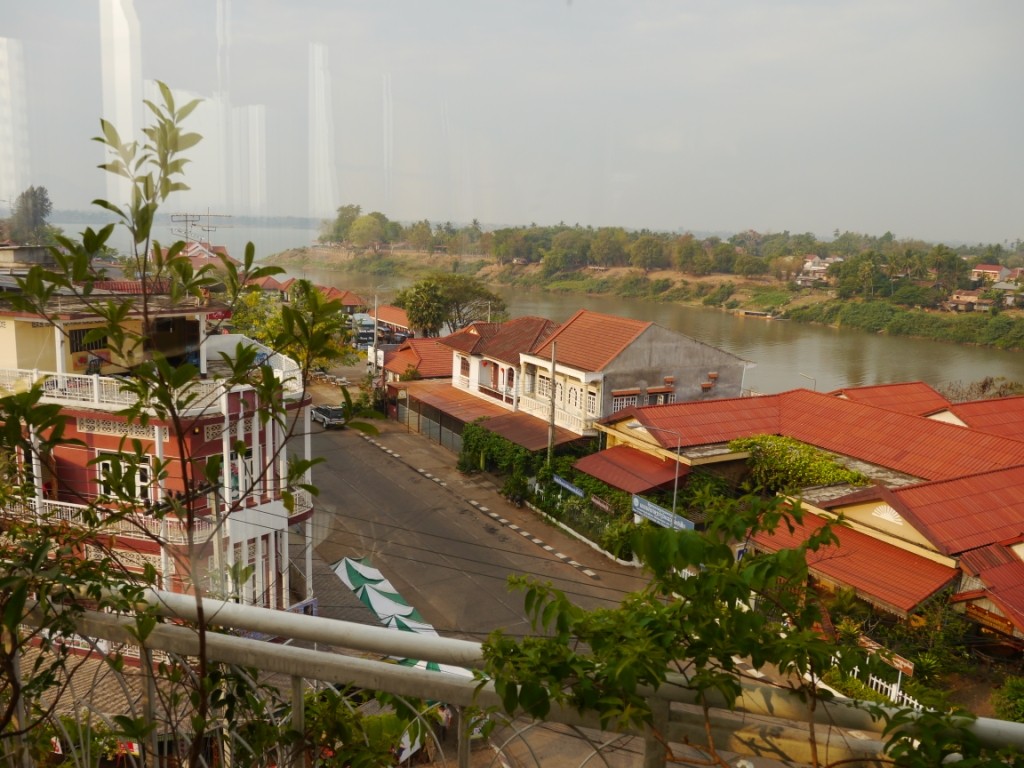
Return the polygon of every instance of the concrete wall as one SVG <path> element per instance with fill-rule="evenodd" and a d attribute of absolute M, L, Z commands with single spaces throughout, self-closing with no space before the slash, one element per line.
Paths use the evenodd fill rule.
<path fill-rule="evenodd" d="M 602 413 L 611 414 L 613 390 L 640 389 L 640 404 L 647 404 L 646 394 L 648 389 L 674 385 L 675 402 L 739 397 L 742 393 L 745 362 L 727 352 L 658 326 L 651 326 L 607 367 L 605 372 Z M 708 389 L 701 388 L 706 383 L 712 383 Z M 712 379 L 708 374 L 718 374 Z"/>

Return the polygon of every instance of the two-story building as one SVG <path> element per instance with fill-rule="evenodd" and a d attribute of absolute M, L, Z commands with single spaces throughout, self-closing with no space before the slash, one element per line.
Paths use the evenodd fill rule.
<path fill-rule="evenodd" d="M 264 407 L 253 386 L 225 385 L 218 371 L 222 353 L 233 358 L 238 343 L 260 346 L 238 335 L 207 335 L 207 324 L 224 309 L 199 301 L 185 306 L 151 294 L 146 316 L 131 310 L 121 326 L 145 340 L 126 360 L 115 355 L 107 337 L 95 334 L 104 324 L 73 297 L 55 296 L 47 318 L 0 309 L 0 392 L 13 393 L 35 384 L 42 388 L 42 403 L 58 404 L 67 420 L 65 438 L 48 455 L 28 454 L 19 457 L 35 487 L 30 507 L 4 511 L 82 524 L 95 512 L 119 513 L 112 528 L 104 530 L 104 542 L 131 571 L 153 565 L 164 589 L 227 594 L 253 605 L 285 609 L 312 597 L 311 494 L 286 487 L 288 456 L 295 447 L 280 420 L 259 418 Z M 132 368 L 157 353 L 174 363 L 192 362 L 200 375 L 179 390 L 180 418 L 172 420 L 151 409 L 148 420 L 130 419 L 123 412 L 139 400 L 131 388 Z M 256 360 L 272 369 L 282 383 L 284 408 L 308 430 L 307 400 L 296 363 L 262 346 Z M 132 464 L 132 487 L 116 498 L 110 486 L 119 466 Z M 191 499 L 192 520 L 162 513 L 173 499 Z M 294 535 L 306 544 L 299 563 L 292 563 L 288 548 Z M 121 291 L 97 290 L 92 299 L 126 299 L 124 283 Z M 219 478 L 211 484 L 203 470 L 214 457 L 220 462 Z M 309 439 L 297 449 L 309 458 Z M 295 496 L 290 510 L 284 501 L 289 492 Z"/>
<path fill-rule="evenodd" d="M 560 325 L 540 317 L 521 317 L 501 323 L 475 323 L 438 341 L 451 349 L 451 376 L 448 382 L 404 382 L 392 386 L 398 399 L 398 417 L 415 430 L 458 435 L 460 425 L 483 419 L 485 427 L 533 450 L 549 443 L 548 426 L 553 425 L 555 443 L 596 437 L 595 421 L 629 406 L 740 396 L 748 361 L 650 322 L 581 310 Z M 441 441 L 457 448 L 457 440 Z"/>

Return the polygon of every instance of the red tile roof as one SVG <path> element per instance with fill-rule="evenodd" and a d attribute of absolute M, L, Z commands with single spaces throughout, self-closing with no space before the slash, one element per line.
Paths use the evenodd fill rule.
<path fill-rule="evenodd" d="M 807 552 L 807 563 L 812 574 L 836 584 L 851 586 L 864 599 L 903 616 L 953 582 L 958 574 L 957 570 L 899 548 L 844 526 L 836 524 L 833 528 L 839 541 L 838 545 L 823 547 L 816 552 Z M 824 524 L 823 518 L 806 512 L 801 523 L 795 523 L 791 533 L 783 523 L 772 533 L 760 532 L 752 540 L 760 547 L 770 551 L 796 548 Z"/>
<path fill-rule="evenodd" d="M 599 313 L 587 310 L 579 310 L 532 351 L 535 356 L 550 360 L 552 353 L 552 344 L 556 345 L 555 351 L 556 363 L 584 371 L 595 372 L 602 370 L 628 347 L 639 336 L 654 323 Z"/>
<path fill-rule="evenodd" d="M 981 596 L 992 600 L 1001 610 L 1003 614 L 1020 631 L 1024 632 L 1024 563 L 1015 558 L 1006 562 L 983 569 L 976 574 L 985 586 L 980 595 L 967 593 L 957 596 L 957 600 Z"/>
<path fill-rule="evenodd" d="M 475 348 L 474 353 L 503 362 L 518 365 L 520 354 L 528 352 L 553 333 L 558 326 L 552 321 L 541 317 L 531 316 L 524 316 L 501 323 L 493 334 L 482 338 L 480 344 Z"/>
<path fill-rule="evenodd" d="M 486 339 L 498 332 L 499 324 L 495 323 L 475 322 L 438 340 L 443 344 L 466 354 L 477 354 L 480 346 Z"/>
<path fill-rule="evenodd" d="M 417 370 L 422 379 L 443 378 L 450 381 L 452 371 L 452 354 L 451 349 L 443 345 L 435 338 L 413 338 L 403 342 L 399 349 L 389 354 L 384 369 L 401 376 L 411 367 Z"/>
<path fill-rule="evenodd" d="M 913 382 L 888 384 L 840 389 L 829 393 L 845 399 L 914 415 L 928 415 L 948 408 L 951 403 L 925 382 Z"/>
<path fill-rule="evenodd" d="M 688 402 L 628 409 L 606 418 L 605 423 L 634 419 L 645 425 L 658 427 L 669 432 L 655 431 L 651 433 L 664 447 L 675 447 L 677 432 L 683 447 L 694 447 L 726 442 L 735 438 L 764 434 L 785 435 L 820 448 L 928 480 L 941 480 L 1024 464 L 1024 442 L 801 389 L 760 397 Z"/>
<path fill-rule="evenodd" d="M 282 284 L 272 276 L 265 276 L 247 281 L 247 285 L 254 286 L 266 291 L 281 291 L 283 288 Z"/>
<path fill-rule="evenodd" d="M 952 405 L 949 410 L 970 428 L 1003 436 L 1024 440 L 1024 395 L 1015 397 L 995 398 Z"/>
<path fill-rule="evenodd" d="M 654 456 L 626 445 L 619 445 L 584 457 L 574 463 L 573 468 L 629 493 L 638 494 L 675 481 L 676 477 L 676 464 L 671 461 Z M 690 471 L 687 466 L 681 464 L 678 468 L 679 477 L 683 477 Z"/>

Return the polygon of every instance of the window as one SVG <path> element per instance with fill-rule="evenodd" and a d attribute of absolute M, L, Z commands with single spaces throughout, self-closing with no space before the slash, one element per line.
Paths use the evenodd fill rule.
<path fill-rule="evenodd" d="M 122 454 L 101 454 L 97 466 L 97 481 L 101 495 L 121 500 L 145 501 L 151 499 L 151 479 L 150 460 L 148 456 L 139 457 Z"/>
<path fill-rule="evenodd" d="M 537 380 L 537 395 L 541 397 L 551 397 L 551 380 L 549 377 L 542 375 L 538 375 Z"/>
<path fill-rule="evenodd" d="M 108 345 L 108 341 L 105 335 L 87 342 L 86 337 L 89 332 L 96 329 L 78 329 L 69 331 L 68 337 L 71 352 L 76 353 L 88 351 L 106 350 Z"/>
<path fill-rule="evenodd" d="M 638 397 L 637 395 L 629 395 L 627 396 L 615 396 L 612 400 L 612 413 L 617 412 L 625 408 L 637 405 Z"/>
<path fill-rule="evenodd" d="M 596 391 L 588 390 L 587 395 L 587 413 L 595 416 L 598 412 L 597 407 L 597 395 Z"/>
<path fill-rule="evenodd" d="M 469 359 L 466 357 L 459 356 L 460 368 L 460 375 L 468 378 L 470 374 L 470 366 Z"/>
<path fill-rule="evenodd" d="M 253 481 L 254 476 L 251 449 L 247 449 L 242 457 L 241 466 L 241 476 L 239 472 L 239 455 L 235 452 L 230 453 L 230 471 L 232 500 L 237 500 L 243 496 L 247 496 L 254 492 Z"/>

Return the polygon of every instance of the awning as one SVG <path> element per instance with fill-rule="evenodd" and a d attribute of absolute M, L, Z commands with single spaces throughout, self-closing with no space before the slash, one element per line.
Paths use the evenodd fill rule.
<path fill-rule="evenodd" d="M 545 421 L 521 412 L 505 412 L 501 415 L 489 418 L 480 423 L 482 427 L 530 451 L 544 450 L 548 444 L 548 425 Z M 559 445 L 582 439 L 579 435 L 561 427 L 555 427 L 554 444 Z"/>
<path fill-rule="evenodd" d="M 677 470 L 679 478 L 685 476 L 689 471 L 689 466 L 681 463 L 677 466 L 674 462 L 654 456 L 626 445 L 618 445 L 578 460 L 573 467 L 610 485 L 630 493 L 638 494 L 675 481 Z"/>
<path fill-rule="evenodd" d="M 548 444 L 548 425 L 546 421 L 522 412 L 512 412 L 500 405 L 488 401 L 466 391 L 455 388 L 449 382 L 440 380 L 421 380 L 409 382 L 399 382 L 393 388 L 406 390 L 409 399 L 422 402 L 463 423 L 472 423 L 479 420 L 482 427 L 530 451 L 538 451 L 546 448 Z M 579 435 L 561 427 L 555 427 L 554 445 L 559 445 L 583 438 Z"/>

